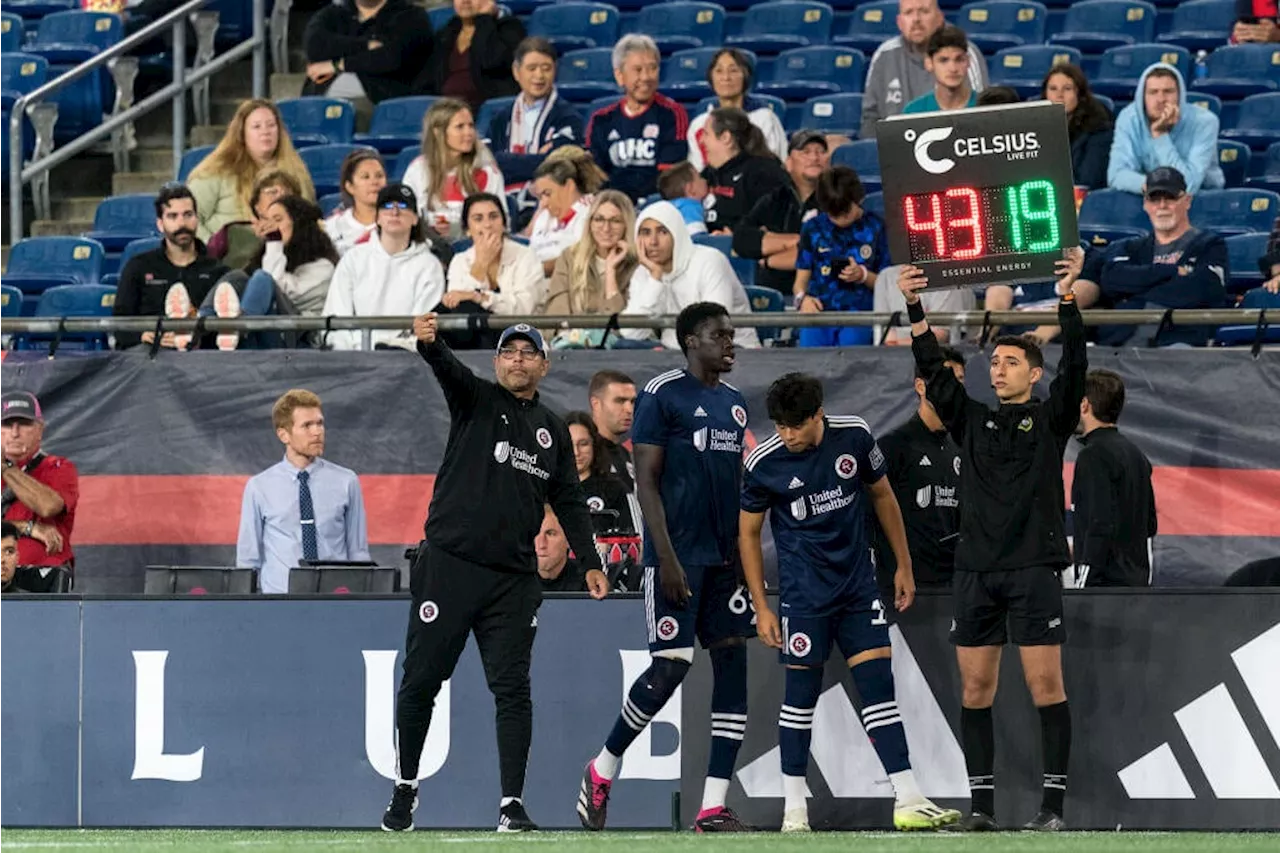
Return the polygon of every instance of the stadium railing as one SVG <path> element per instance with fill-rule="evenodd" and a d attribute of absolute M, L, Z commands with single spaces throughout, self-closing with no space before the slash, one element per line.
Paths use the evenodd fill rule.
<path fill-rule="evenodd" d="M 212 53 L 217 14 L 200 11 L 214 0 L 188 0 L 156 21 L 31 92 L 16 99 L 9 117 L 10 153 L 8 190 L 10 239 L 14 243 L 23 236 L 23 185 L 32 182 L 37 213 L 50 214 L 47 176 L 49 171 L 111 135 L 117 171 L 128 171 L 127 130 L 136 119 L 165 104 L 173 102 L 173 153 L 175 174 L 186 147 L 186 90 L 195 89 L 198 119 L 203 111 L 207 124 L 208 77 L 252 53 L 254 98 L 265 96 L 267 37 L 264 31 L 265 0 L 253 0 L 254 25 L 251 37 L 217 56 Z M 55 149 L 51 131 L 56 121 L 57 107 L 46 99 L 73 82 L 102 68 L 108 68 L 117 84 L 117 99 L 112 115 L 92 130 Z M 132 104 L 133 79 L 137 72 L 137 59 L 125 54 L 170 30 L 172 34 L 172 82 L 136 104 Z M 23 117 L 29 115 L 37 130 L 37 146 L 32 162 L 24 167 L 22 139 Z M 189 17 L 199 36 L 195 68 L 187 70 L 187 24 Z"/>

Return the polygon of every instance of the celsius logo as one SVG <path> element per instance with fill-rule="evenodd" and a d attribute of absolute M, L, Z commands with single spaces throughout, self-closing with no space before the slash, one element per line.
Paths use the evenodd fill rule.
<path fill-rule="evenodd" d="M 950 153 L 957 158 L 1003 155 L 1006 160 L 1031 159 L 1037 157 L 1040 145 L 1036 131 L 999 134 L 988 137 L 961 137 L 952 143 Z M 948 157 L 937 159 L 930 154 L 929 148 L 936 143 L 950 139 L 954 131 L 955 127 L 929 128 L 918 133 L 908 129 L 904 134 L 904 139 L 913 145 L 915 158 L 920 167 L 929 174 L 942 175 L 955 167 L 956 161 Z"/>

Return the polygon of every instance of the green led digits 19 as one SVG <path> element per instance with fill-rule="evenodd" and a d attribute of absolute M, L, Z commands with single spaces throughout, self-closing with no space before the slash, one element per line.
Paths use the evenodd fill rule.
<path fill-rule="evenodd" d="M 944 191 L 909 195 L 903 199 L 903 213 L 908 231 L 911 263 L 947 260 L 970 260 L 1007 254 L 1053 252 L 1061 248 L 1055 188 L 1050 180 L 1036 179 L 1017 184 L 982 187 L 953 187 Z"/>

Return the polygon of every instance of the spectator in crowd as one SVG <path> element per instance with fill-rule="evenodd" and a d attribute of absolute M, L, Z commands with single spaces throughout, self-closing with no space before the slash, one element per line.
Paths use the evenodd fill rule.
<path fill-rule="evenodd" d="M 285 450 L 284 459 L 247 481 L 243 495 L 236 558 L 236 566 L 257 569 L 260 588 L 264 594 L 286 594 L 289 590 L 289 572 L 302 561 L 366 561 L 370 559 L 362 492 L 356 472 L 323 459 L 326 429 L 320 398 L 310 390 L 290 389 L 272 407 L 272 425 Z"/>
<path fill-rule="evenodd" d="M 521 41 L 517 47 L 511 71 L 521 90 L 509 110 L 496 113 L 485 131 L 498 166 L 510 186 L 519 186 L 533 180 L 535 170 L 550 152 L 563 145 L 582 145 L 584 138 L 583 118 L 573 105 L 560 99 L 555 83 L 557 67 L 557 51 L 544 37 L 532 36 Z"/>
<path fill-rule="evenodd" d="M 1067 115 L 1073 170 L 1073 183 L 1093 190 L 1106 186 L 1113 132 L 1112 118 L 1106 107 L 1094 97 L 1083 71 L 1077 66 L 1067 63 L 1054 66 L 1046 75 L 1042 83 L 1042 99 L 1062 104 Z"/>
<path fill-rule="evenodd" d="M 586 228 L 593 195 L 603 186 L 607 177 L 584 149 L 575 145 L 558 148 L 535 171 L 534 190 L 540 207 L 530 226 L 529 245 L 543 265 L 545 275 L 550 276 L 560 255 L 581 238 Z"/>
<path fill-rule="evenodd" d="M 707 80 L 718 100 L 717 104 L 692 120 L 688 129 L 688 160 L 700 173 L 707 164 L 703 139 L 712 110 L 734 108 L 744 111 L 752 124 L 761 131 L 766 148 L 778 160 L 785 159 L 787 151 L 787 138 L 780 120 L 768 104 L 748 94 L 754 81 L 754 65 L 749 54 L 739 49 L 727 47 L 719 50 L 713 57 L 707 71 Z"/>
<path fill-rule="evenodd" d="M 537 569 L 543 592 L 586 592 L 585 571 L 570 553 L 568 541 L 552 507 L 548 504 L 545 508 L 544 521 L 533 543 L 537 559 Z"/>
<path fill-rule="evenodd" d="M 639 508 L 623 480 L 610 471 L 611 461 L 602 438 L 589 412 L 575 411 L 566 415 L 564 419 L 569 431 L 581 487 L 587 499 L 588 508 L 594 513 L 612 513 L 616 518 L 606 529 L 636 532 L 641 529 Z"/>
<path fill-rule="evenodd" d="M 610 186 L 623 192 L 636 201 L 656 192 L 658 174 L 663 168 L 684 160 L 687 153 L 688 116 L 682 106 L 658 92 L 660 56 L 656 43 L 647 35 L 627 34 L 614 45 L 612 60 L 616 82 L 624 91 L 624 97 L 615 104 L 600 109 L 591 116 L 586 131 L 587 146 L 596 161 L 610 176 Z"/>
<path fill-rule="evenodd" d="M 19 537 L 18 528 L 7 520 L 0 524 L 0 594 L 20 594 L 26 591 L 16 584 L 18 552 L 17 542 Z"/>
<path fill-rule="evenodd" d="M 701 142 L 706 154 L 707 165 L 702 173 L 710 189 L 710 202 L 705 211 L 707 226 L 713 232 L 732 232 L 759 199 L 787 183 L 789 177 L 776 156 L 770 151 L 764 135 L 742 109 L 722 107 L 711 112 Z"/>
<path fill-rule="evenodd" d="M 199 224 L 197 203 L 190 189 L 181 183 L 163 185 L 155 200 L 156 230 L 162 235 L 162 246 L 136 255 L 122 268 L 112 315 L 126 317 L 147 316 L 190 317 L 194 306 L 201 303 L 227 268 L 206 254 L 205 246 L 196 236 Z M 121 349 L 154 342 L 154 332 L 121 332 L 115 334 L 116 348 Z M 191 335 L 164 332 L 159 346 L 172 349 L 185 349 L 190 342 Z"/>
<path fill-rule="evenodd" d="M 269 206 L 265 216 L 273 228 L 258 254 L 243 271 L 230 273 L 218 283 L 199 311 L 204 316 L 232 317 L 277 314 L 320 316 L 340 257 L 322 226 L 319 206 L 298 196 L 284 196 Z M 240 346 L 240 335 L 234 332 L 222 332 L 216 336 L 217 349 L 232 350 Z M 276 333 L 253 333 L 253 341 L 263 347 L 278 343 L 282 338 Z"/>
<path fill-rule="evenodd" d="M 622 480 L 629 493 L 634 493 L 634 468 L 630 452 L 624 444 L 625 437 L 631 430 L 637 393 L 636 385 L 628 375 L 615 370 L 600 370 L 593 375 L 588 386 L 588 399 L 592 420 L 602 439 L 601 454 L 608 459 L 608 472 Z"/>
<path fill-rule="evenodd" d="M 873 310 L 877 313 L 901 313 L 904 318 L 907 310 L 906 302 L 898 287 L 898 280 L 904 265 L 892 265 L 884 268 L 878 273 L 873 290 Z M 926 310 L 932 315 L 940 313 L 957 313 L 976 309 L 977 301 L 974 291 L 968 288 L 942 288 L 923 291 L 919 295 Z M 911 346 L 910 322 L 901 326 L 889 329 L 885 335 L 883 327 L 872 327 L 874 339 L 881 339 L 884 345 L 896 345 Z M 930 325 L 940 343 L 947 343 L 954 338 L 958 340 L 961 330 L 957 325 L 949 329 Z"/>
<path fill-rule="evenodd" d="M 972 85 L 969 74 L 971 61 L 968 38 L 960 28 L 948 24 L 939 29 L 929 38 L 926 49 L 925 67 L 934 78 L 932 90 L 908 102 L 901 112 L 906 114 L 960 109 L 977 106 L 977 89 Z"/>
<path fill-rule="evenodd" d="M 872 310 L 877 273 L 890 261 L 885 223 L 878 215 L 860 207 L 866 192 L 856 173 L 850 167 L 836 166 L 822 173 L 816 182 L 815 197 L 818 214 L 802 225 L 798 247 L 793 295 L 795 307 L 804 314 L 825 311 L 867 311 Z M 797 331 L 798 345 L 803 347 L 864 345 L 872 342 L 870 326 L 849 327 L 804 327 Z"/>
<path fill-rule="evenodd" d="M 355 101 L 364 100 L 376 104 L 386 99 L 414 94 L 413 78 L 431 59 L 433 37 L 430 21 L 419 6 L 407 0 L 340 0 L 323 6 L 312 14 L 304 32 L 303 45 L 307 59 L 305 95 L 323 95 Z"/>
<path fill-rule="evenodd" d="M 506 212 L 499 198 L 491 193 L 475 193 L 464 202 L 463 216 L 472 245 L 454 257 L 448 269 L 448 289 L 442 299 L 443 306 L 452 311 L 469 302 L 485 312 L 501 315 L 529 315 L 541 310 L 547 299 L 547 287 L 541 264 L 532 249 L 508 237 Z"/>
<path fill-rule="evenodd" d="M 758 200 L 733 233 L 733 250 L 737 255 L 758 261 L 755 280 L 756 285 L 771 287 L 789 297 L 793 292 L 796 261 L 802 224 L 817 213 L 814 191 L 818 178 L 829 164 L 829 148 L 826 136 L 818 130 L 802 129 L 791 135 L 785 166 L 790 180 Z"/>
<path fill-rule="evenodd" d="M 883 42 L 873 55 L 868 67 L 863 98 L 860 138 L 875 139 L 875 123 L 879 120 L 903 112 L 906 104 L 933 91 L 935 87 L 934 75 L 926 66 L 927 47 L 931 37 L 946 24 L 937 0 L 900 0 L 897 21 L 900 34 Z M 967 75 L 969 89 L 979 92 L 986 87 L 988 78 L 986 63 L 977 47 L 971 44 L 967 47 L 968 61 Z"/>
<path fill-rule="evenodd" d="M 1192 198 L 1186 179 L 1176 168 L 1159 167 L 1145 177 L 1144 206 L 1152 224 L 1152 234 L 1130 238 L 1109 250 L 1102 263 L 1099 283 L 1103 295 L 1116 309 L 1156 309 L 1219 308 L 1227 306 L 1225 283 L 1228 278 L 1228 249 L 1222 235 L 1192 227 L 1188 217 Z M 1141 346 L 1150 339 L 1153 345 L 1205 345 L 1216 328 L 1181 325 L 1159 330 L 1156 326 L 1105 326 L 1099 328 L 1099 345 L 1119 346 L 1131 341 Z"/>
<path fill-rule="evenodd" d="M 378 195 L 377 237 L 356 245 L 343 255 L 334 272 L 322 314 L 329 316 L 419 316 L 430 311 L 439 304 L 445 289 L 444 271 L 422 234 L 416 197 L 412 189 L 400 182 L 385 185 Z M 409 331 L 379 330 L 371 334 L 376 348 L 395 347 L 414 350 L 417 344 Z M 361 348 L 361 331 L 351 330 L 328 333 L 333 349 L 355 350 Z"/>
<path fill-rule="evenodd" d="M 1267 43 L 1280 41 L 1280 4 L 1273 0 L 1235 0 L 1235 22 L 1233 26 L 1230 41 L 1237 44 L 1246 43 Z"/>
<path fill-rule="evenodd" d="M 377 223 L 377 196 L 388 181 L 380 155 L 372 149 L 357 149 L 345 158 L 340 171 L 340 182 L 343 205 L 324 221 L 324 227 L 340 257 L 356 243 L 366 241 L 374 234 Z"/>
<path fill-rule="evenodd" d="M 1007 86 L 991 86 L 981 91 L 977 96 L 977 106 L 991 106 L 1022 103 L 1022 99 L 1016 90 Z"/>
<path fill-rule="evenodd" d="M 1259 268 L 1265 280 L 1263 286 L 1266 291 L 1273 294 L 1280 293 L 1280 217 L 1276 218 L 1272 228 L 1263 257 L 1259 259 Z"/>
<path fill-rule="evenodd" d="M 1116 121 L 1108 168 L 1108 184 L 1111 188 L 1138 194 L 1145 193 L 1144 179 L 1149 172 L 1161 167 L 1171 167 L 1184 176 L 1188 193 L 1224 187 L 1225 179 L 1218 162 L 1217 143 L 1219 128 L 1218 118 L 1208 109 L 1187 102 L 1185 82 L 1176 67 L 1163 63 L 1155 63 L 1146 69 L 1137 84 L 1134 101 L 1122 109 Z"/>
<path fill-rule="evenodd" d="M 279 169 L 262 172 L 255 181 L 250 196 L 250 220 L 231 222 L 224 226 L 207 241 L 206 250 L 210 257 L 220 260 L 228 267 L 234 269 L 242 267 L 252 259 L 260 249 L 266 236 L 272 229 L 270 222 L 264 216 L 265 211 L 276 199 L 286 195 L 301 196 L 301 187 L 294 177 Z"/>
<path fill-rule="evenodd" d="M 44 421 L 41 405 L 35 395 L 24 391 L 6 391 L 0 399 L 0 434 L 2 438 L 3 465 L 0 469 L 0 480 L 3 484 L 3 521 L 16 525 L 19 536 L 17 562 L 20 567 L 37 567 L 36 573 L 24 578 L 22 586 L 30 591 L 42 592 L 55 591 L 60 580 L 57 569 L 70 574 L 74 568 L 72 537 L 79 493 L 78 471 L 70 459 L 42 452 Z"/>
<path fill-rule="evenodd" d="M 477 137 L 471 108 L 463 101 L 453 98 L 442 98 L 434 103 L 424 117 L 421 155 L 414 159 L 405 172 L 403 183 L 412 189 L 422 205 L 419 214 L 428 227 L 449 241 L 458 240 L 462 233 L 462 206 L 467 197 L 480 191 L 500 195 L 504 192 L 504 179 L 486 145 Z"/>
<path fill-rule="evenodd" d="M 603 190 L 593 197 L 585 218 L 588 224 L 578 241 L 564 250 L 556 260 L 549 284 L 546 313 L 552 315 L 602 314 L 613 315 L 625 309 L 631 278 L 638 264 L 634 246 L 627 241 L 634 229 L 635 213 L 631 200 L 617 190 Z"/>
<path fill-rule="evenodd" d="M 192 171 L 188 183 L 196 201 L 200 219 L 196 236 L 205 241 L 230 222 L 251 220 L 251 194 L 257 177 L 266 170 L 278 169 L 292 176 L 302 189 L 301 195 L 315 201 L 315 192 L 309 173 L 294 148 L 275 103 L 265 99 L 249 99 L 240 104 L 218 146 Z"/>
<path fill-rule="evenodd" d="M 515 95 L 520 89 L 511 72 L 516 49 L 526 35 L 524 25 L 518 17 L 502 14 L 495 0 L 453 0 L 455 15 L 436 35 L 430 61 L 423 70 L 416 85 L 418 90 L 462 100 L 475 112 L 488 99 Z"/>
<path fill-rule="evenodd" d="M 648 206 L 637 215 L 635 238 L 639 267 L 633 275 L 625 314 L 660 315 L 676 315 L 687 306 L 699 302 L 713 302 L 725 307 L 731 315 L 751 313 L 750 302 L 727 257 L 715 248 L 694 244 L 677 209 L 670 202 L 660 201 Z M 760 347 L 755 328 L 740 327 L 735 330 L 735 344 L 740 347 Z M 620 334 L 631 340 L 643 341 L 653 339 L 653 329 L 622 329 Z M 674 350 L 680 346 L 673 327 L 662 330 L 661 343 Z"/>
<path fill-rule="evenodd" d="M 709 181 L 697 172 L 692 164 L 684 160 L 662 171 L 658 179 L 658 191 L 662 198 L 674 205 L 681 214 L 690 235 L 708 233 L 705 205 L 709 202 L 710 194 Z"/>
<path fill-rule="evenodd" d="M 1076 586 L 1151 586 L 1150 540 L 1157 534 L 1157 517 L 1151 465 L 1144 453 L 1116 427 L 1126 399 L 1122 377 L 1110 370 L 1098 369 L 1088 372 L 1076 433 L 1083 447 L 1076 458 L 1071 493 L 1074 516 L 1073 556 Z"/>

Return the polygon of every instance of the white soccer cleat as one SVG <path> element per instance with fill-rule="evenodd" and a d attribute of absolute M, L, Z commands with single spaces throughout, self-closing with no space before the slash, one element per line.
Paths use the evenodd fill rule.
<path fill-rule="evenodd" d="M 961 819 L 961 813 L 953 809 L 943 809 L 925 798 L 919 802 L 908 805 L 895 805 L 893 817 L 895 828 L 903 831 L 937 829 L 955 823 Z"/>
<path fill-rule="evenodd" d="M 811 831 L 808 819 L 807 808 L 795 808 L 785 812 L 781 828 L 781 832 L 786 833 L 806 833 Z"/>

